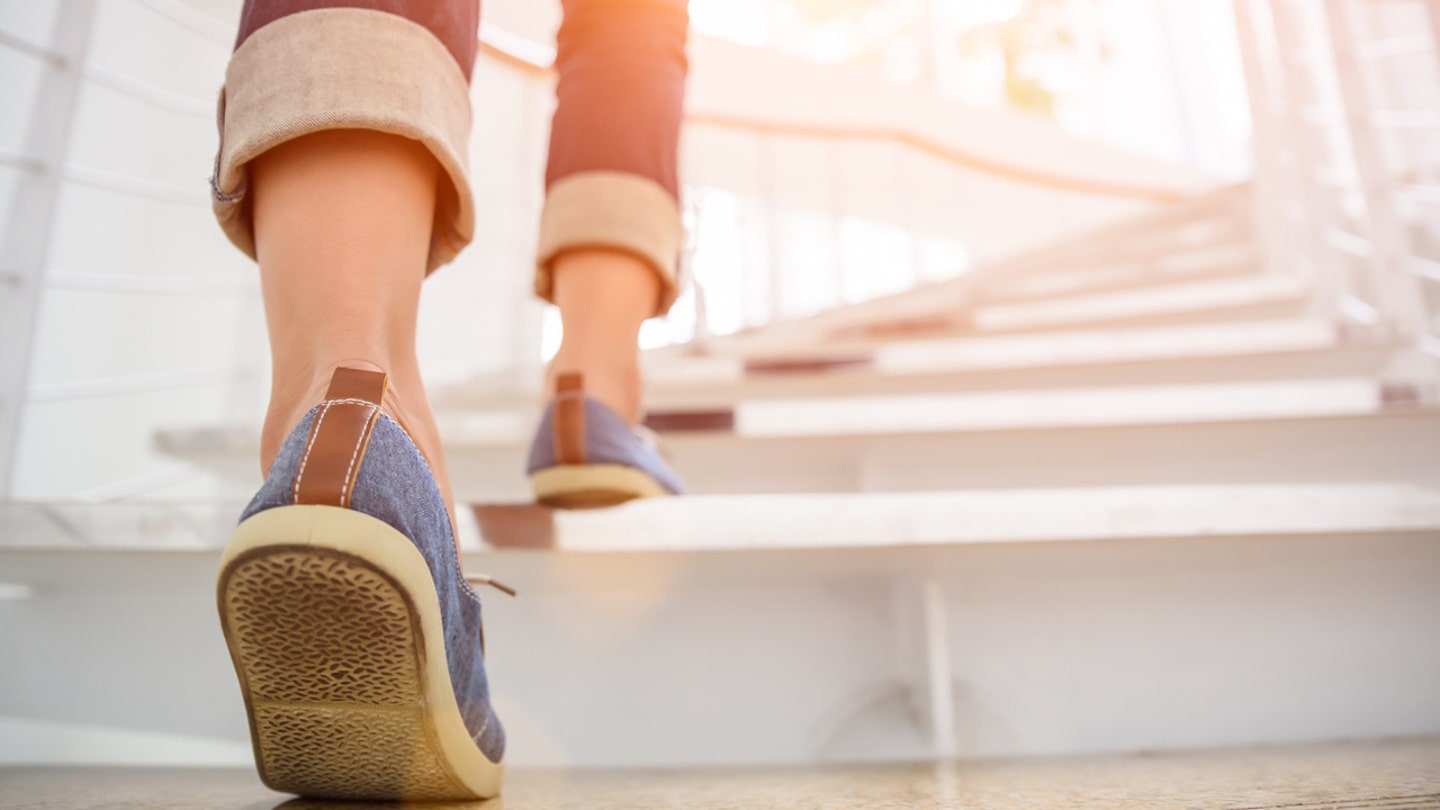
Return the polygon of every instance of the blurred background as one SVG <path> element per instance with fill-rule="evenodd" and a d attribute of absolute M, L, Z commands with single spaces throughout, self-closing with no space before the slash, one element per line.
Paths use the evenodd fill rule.
<path fill-rule="evenodd" d="M 459 500 L 489 506 L 463 518 L 468 564 L 520 588 L 519 600 L 488 599 L 492 675 L 517 765 L 627 766 L 858 761 L 1150 750 L 1440 733 L 1440 191 L 1440 1 L 1423 0 L 692 0 L 691 76 L 682 144 L 688 287 L 671 313 L 644 328 L 649 418 L 694 497 L 556 516 L 495 506 L 527 498 L 522 459 L 539 411 L 542 364 L 559 344 L 559 319 L 529 295 L 549 118 L 557 2 L 486 0 L 474 86 L 475 245 L 425 285 L 420 350 Z M 212 222 L 207 181 L 215 150 L 215 103 L 238 20 L 239 0 L 43 0 L 0 7 L 0 762 L 247 764 L 246 726 L 210 595 L 218 550 L 261 477 L 256 458 L 269 374 L 257 274 Z"/>

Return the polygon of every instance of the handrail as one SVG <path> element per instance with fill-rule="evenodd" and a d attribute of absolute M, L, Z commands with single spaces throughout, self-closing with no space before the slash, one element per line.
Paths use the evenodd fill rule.
<path fill-rule="evenodd" d="M 4 148 L 0 148 L 0 166 L 6 166 L 27 172 L 38 172 L 43 171 L 44 165 L 41 161 L 27 157 Z"/>
<path fill-rule="evenodd" d="M 195 9 L 177 0 L 135 0 L 141 5 L 200 36 L 225 45 L 230 45 L 233 38 L 233 30 L 230 23 Z"/>
<path fill-rule="evenodd" d="M 892 143 L 910 148 L 955 166 L 1019 183 L 1046 187 L 1053 190 L 1123 198 L 1156 203 L 1172 203 L 1188 199 L 1194 195 L 1171 190 L 1064 175 L 1030 168 L 967 152 L 916 133 L 893 127 L 828 124 L 809 124 L 709 113 L 686 112 L 683 119 L 690 124 L 740 130 L 772 135 L 814 138 L 826 140 L 854 140 Z M 497 62 L 537 77 L 550 75 L 553 70 L 554 50 L 503 29 L 482 24 L 479 39 L 479 52 Z"/>
<path fill-rule="evenodd" d="M 245 378 L 244 373 L 234 368 L 202 368 L 145 373 L 71 381 L 32 384 L 26 394 L 27 402 L 42 402 L 96 398 L 127 394 L 150 393 L 234 383 Z"/>
<path fill-rule="evenodd" d="M 1189 199 L 1195 195 L 1170 190 L 1063 175 L 996 160 L 964 151 L 903 129 L 873 126 L 766 121 L 754 118 L 705 113 L 687 113 L 686 120 L 691 123 L 777 135 L 835 140 L 858 140 L 893 143 L 911 148 L 954 166 L 1029 185 L 1044 186 L 1054 190 L 1133 199 L 1149 202 L 1168 203 Z"/>
<path fill-rule="evenodd" d="M 29 42 L 6 31 L 0 30 L 0 47 L 6 47 L 16 52 L 24 54 L 52 66 L 59 66 L 63 61 L 63 56 L 48 48 Z"/>
<path fill-rule="evenodd" d="M 98 65 L 86 64 L 83 69 L 83 75 L 90 81 L 163 110 L 200 117 L 211 118 L 215 115 L 213 103 L 175 92 Z"/>
<path fill-rule="evenodd" d="M 66 164 L 61 171 L 62 179 L 79 184 L 170 204 L 201 206 L 210 204 L 209 195 L 198 191 L 119 174 L 101 169 L 73 164 Z"/>
<path fill-rule="evenodd" d="M 47 273 L 43 280 L 45 288 L 135 294 L 233 298 L 246 296 L 257 297 L 260 293 L 258 279 L 245 282 L 184 276 L 149 276 L 132 274 L 57 271 Z"/>
<path fill-rule="evenodd" d="M 552 71 L 556 53 L 555 49 L 494 25 L 482 20 L 478 32 L 479 53 L 508 66 L 536 76 L 548 76 Z"/>

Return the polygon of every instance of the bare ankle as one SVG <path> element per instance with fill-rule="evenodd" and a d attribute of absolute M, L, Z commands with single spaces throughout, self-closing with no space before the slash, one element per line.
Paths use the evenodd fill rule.
<path fill-rule="evenodd" d="M 387 372 L 380 364 L 368 360 L 349 359 L 322 363 L 306 364 L 277 362 L 272 373 L 271 395 L 261 434 L 261 470 L 267 473 L 285 440 L 310 410 L 323 401 L 335 370 L 344 367 Z"/>
<path fill-rule="evenodd" d="M 550 366 L 547 372 L 546 389 L 548 395 L 554 396 L 557 375 L 562 372 L 580 372 L 583 376 L 585 393 L 601 402 L 632 425 L 639 423 L 643 415 L 642 397 L 643 389 L 642 378 L 637 364 L 565 362 L 558 358 Z"/>

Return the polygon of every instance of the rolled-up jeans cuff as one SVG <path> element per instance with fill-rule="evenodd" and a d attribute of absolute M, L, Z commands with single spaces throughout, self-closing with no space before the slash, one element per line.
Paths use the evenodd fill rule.
<path fill-rule="evenodd" d="M 654 315 L 663 315 L 673 303 L 678 293 L 677 271 L 683 236 L 683 225 L 677 203 L 660 184 L 646 177 L 621 171 L 586 171 L 566 176 L 554 182 L 548 190 L 541 218 L 535 290 L 540 298 L 553 302 L 552 262 L 562 252 L 584 248 L 609 248 L 634 255 L 651 267 L 662 283 Z"/>
<path fill-rule="evenodd" d="M 408 137 L 426 146 L 444 170 L 437 194 L 435 222 L 427 263 L 427 272 L 451 260 L 471 240 L 474 230 L 474 204 L 467 176 L 467 153 L 471 121 L 468 82 L 453 56 L 428 29 L 398 15 L 366 9 L 336 8 L 297 12 L 261 27 L 235 51 L 228 67 L 219 109 L 220 146 L 211 183 L 214 213 L 231 242 L 254 259 L 256 252 L 247 187 L 247 163 L 275 146 L 303 135 L 326 130 L 363 129 Z"/>

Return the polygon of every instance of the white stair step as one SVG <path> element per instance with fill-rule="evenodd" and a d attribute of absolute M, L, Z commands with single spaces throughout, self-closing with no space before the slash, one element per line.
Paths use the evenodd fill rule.
<path fill-rule="evenodd" d="M 1179 358 L 1209 355 L 1321 349 L 1336 345 L 1337 335 L 1334 324 L 1316 318 L 1286 318 L 1207 324 L 1184 324 L 1172 326 L 1094 328 L 1039 333 L 882 340 L 832 341 L 818 345 L 731 354 L 679 354 L 655 350 L 641 355 L 649 385 L 682 384 L 738 378 L 745 373 L 747 360 L 755 363 L 858 358 L 870 360 L 881 373 L 906 373 L 1036 367 L 1061 364 L 1102 364 L 1144 359 Z"/>
<path fill-rule="evenodd" d="M 804 373 L 746 375 L 728 382 L 718 381 L 684 385 L 651 379 L 645 402 L 652 417 L 669 419 L 689 413 L 709 413 L 732 409 L 738 402 L 785 398 L 1002 391 L 1044 388 L 1099 388 L 1348 377 L 1377 378 L 1396 355 L 1392 346 L 1373 345 L 1247 354 L 1151 359 L 1089 365 L 1059 364 L 1034 367 L 1009 367 L 882 373 L 875 366 L 840 367 Z M 521 400 L 514 397 L 470 398 L 473 404 L 494 407 L 538 402 L 538 395 Z"/>
<path fill-rule="evenodd" d="M 1359 378 L 1246 383 L 1087 389 L 1062 389 L 969 393 L 805 398 L 740 402 L 735 407 L 735 432 L 741 436 L 829 436 L 1059 428 L 1354 415 L 1376 412 L 1380 406 L 1380 391 L 1374 380 Z"/>
<path fill-rule="evenodd" d="M 995 543 L 1348 534 L 1382 532 L 1440 532 L 1440 484 L 1241 485 L 1010 490 L 975 492 L 843 493 L 694 496 L 637 501 L 606 510 L 556 511 L 547 514 L 552 547 L 568 551 L 725 551 L 771 549 L 847 548 Z M 514 545 L 506 510 L 533 511 L 536 507 L 480 507 L 482 532 L 493 545 Z"/>
<path fill-rule="evenodd" d="M 1163 287 L 1086 295 L 1043 301 L 987 306 L 975 311 L 971 317 L 971 325 L 979 332 L 1018 331 L 1062 328 L 1076 325 L 1141 321 L 1163 322 L 1167 319 L 1192 318 L 1222 318 L 1233 312 L 1246 316 L 1256 309 L 1295 307 L 1304 301 L 1309 290 L 1300 279 L 1283 276 L 1258 276 L 1246 278 L 1171 284 Z"/>

